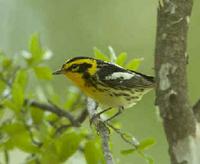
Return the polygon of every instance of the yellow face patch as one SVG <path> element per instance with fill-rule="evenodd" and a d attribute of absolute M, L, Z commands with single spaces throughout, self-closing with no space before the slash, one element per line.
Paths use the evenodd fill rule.
<path fill-rule="evenodd" d="M 76 59 L 78 60 L 70 61 L 72 62 L 68 61 L 67 62 L 63 67 L 62 69 L 68 70 L 66 69 L 68 69 L 74 65 L 75 65 L 78 67 L 74 69 L 78 69 L 79 64 L 81 67 L 81 64 L 85 64 L 86 63 L 91 65 L 91 67 L 86 70 L 89 74 L 91 76 L 95 74 L 97 69 L 97 64 L 96 60 L 86 59 Z M 87 92 L 87 87 L 85 85 L 85 79 L 83 79 L 83 77 L 84 71 L 83 73 L 69 70 L 64 73 L 64 75 L 77 85 L 80 89 L 86 92 Z"/>
<path fill-rule="evenodd" d="M 97 65 L 96 60 L 86 59 L 79 59 L 75 60 L 71 62 L 67 63 L 64 65 L 64 69 L 68 69 L 69 68 L 73 65 L 76 64 L 76 65 L 80 65 L 84 63 L 87 63 L 92 65 L 92 67 L 88 69 L 88 73 L 91 75 L 95 74 L 96 73 Z"/>

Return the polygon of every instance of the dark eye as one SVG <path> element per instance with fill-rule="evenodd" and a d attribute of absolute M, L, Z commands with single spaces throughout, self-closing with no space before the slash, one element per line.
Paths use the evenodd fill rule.
<path fill-rule="evenodd" d="M 71 66 L 71 70 L 74 72 L 78 71 L 79 67 L 80 66 L 75 64 Z"/>

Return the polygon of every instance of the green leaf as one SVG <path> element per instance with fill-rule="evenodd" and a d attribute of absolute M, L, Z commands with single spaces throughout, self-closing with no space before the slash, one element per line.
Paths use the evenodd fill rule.
<path fill-rule="evenodd" d="M 40 79 L 50 80 L 52 77 L 52 72 L 49 67 L 45 66 L 35 66 L 34 69 L 36 76 Z"/>
<path fill-rule="evenodd" d="M 133 153 L 138 149 L 134 148 L 131 148 L 133 149 L 129 149 L 123 150 L 122 149 L 121 154 L 126 155 Z"/>
<path fill-rule="evenodd" d="M 38 124 L 42 122 L 44 115 L 44 111 L 42 111 L 42 110 L 35 107 L 30 107 L 30 110 L 32 118 L 35 124 Z"/>
<path fill-rule="evenodd" d="M 42 49 L 39 37 L 39 35 L 40 34 L 36 33 L 32 35 L 30 40 L 29 43 L 29 51 L 31 52 L 32 56 L 32 58 L 28 59 L 27 59 L 29 63 L 29 64 L 36 63 L 40 61 L 41 61 L 41 60 L 43 56 L 44 50 Z"/>
<path fill-rule="evenodd" d="M 49 128 L 49 124 L 46 124 L 46 119 L 45 121 L 41 121 L 43 122 L 39 124 L 33 124 L 35 125 L 34 128 L 30 129 L 32 130 L 32 134 L 34 137 L 36 139 L 43 143 L 49 136 L 50 135 L 51 135 L 50 133 L 51 129 Z"/>
<path fill-rule="evenodd" d="M 38 152 L 38 148 L 32 144 L 32 141 L 30 137 L 29 133 L 26 128 L 25 128 L 23 124 L 19 123 L 15 123 L 11 124 L 8 124 L 3 127 L 2 130 L 5 133 L 9 136 L 9 140 L 5 143 L 6 148 L 7 146 L 9 147 L 13 146 L 18 148 L 26 152 L 32 152 L 30 153 Z"/>
<path fill-rule="evenodd" d="M 54 164 L 55 162 L 55 164 L 60 163 L 59 160 L 59 158 L 57 154 L 55 142 L 54 141 L 56 140 L 47 139 L 44 143 L 42 147 L 41 160 L 40 162 L 43 164 L 52 164 L 50 163 Z"/>
<path fill-rule="evenodd" d="M 47 120 L 49 122 L 53 122 L 57 121 L 59 117 L 56 115 L 51 113 L 47 115 L 45 115 L 45 120 Z"/>
<path fill-rule="evenodd" d="M 58 156 L 61 162 L 64 162 L 66 160 L 76 152 L 78 148 L 82 138 L 82 134 L 77 133 L 76 131 L 71 131 L 73 132 L 69 132 L 65 133 L 58 138 L 56 142 L 56 148 Z"/>
<path fill-rule="evenodd" d="M 29 134 L 27 130 L 26 132 L 20 133 L 12 137 L 12 139 L 15 143 L 15 146 L 23 151 L 31 153 L 34 153 L 39 151 L 39 148 L 35 145 L 33 144 Z"/>
<path fill-rule="evenodd" d="M 17 111 L 20 109 L 15 105 L 17 104 L 13 103 L 13 100 L 6 99 L 4 100 L 3 101 L 3 106 L 4 106 L 12 110 Z"/>
<path fill-rule="evenodd" d="M 2 130 L 8 134 L 8 135 L 12 136 L 22 132 L 26 131 L 25 127 L 20 123 L 13 123 L 11 124 L 7 124 L 3 126 Z"/>
<path fill-rule="evenodd" d="M 128 69 L 133 70 L 135 70 L 133 71 L 137 70 L 140 65 L 140 64 L 143 59 L 144 58 L 134 58 L 136 59 L 132 59 L 130 62 L 129 61 L 125 67 Z"/>
<path fill-rule="evenodd" d="M 142 151 L 147 149 L 153 145 L 155 144 L 155 140 L 150 138 L 145 140 L 144 140 L 139 143 L 136 148 L 126 149 L 127 150 L 122 150 L 121 153 L 125 155 L 132 153 L 136 151 Z"/>
<path fill-rule="evenodd" d="M 18 109 L 19 112 L 20 110 L 20 109 L 22 106 L 24 102 L 24 93 L 23 89 L 19 83 L 18 82 L 14 82 L 16 83 L 13 83 L 12 90 L 12 100 L 17 107 Z"/>
<path fill-rule="evenodd" d="M 93 49 L 94 51 L 95 58 L 105 61 L 110 61 L 110 59 L 98 49 L 96 47 Z"/>
<path fill-rule="evenodd" d="M 93 164 L 104 163 L 103 156 L 100 143 L 99 140 L 95 139 L 93 140 L 91 140 L 86 143 L 84 149 L 84 153 L 87 163 L 88 164 Z"/>
<path fill-rule="evenodd" d="M 28 79 L 28 75 L 26 71 L 27 70 L 22 69 L 18 71 L 16 75 L 16 77 L 14 81 L 14 83 L 16 83 L 20 85 L 24 90 L 27 84 Z"/>
<path fill-rule="evenodd" d="M 123 52 L 119 54 L 116 60 L 116 64 L 121 65 L 119 66 L 123 66 L 127 58 L 127 53 Z"/>
<path fill-rule="evenodd" d="M 22 106 L 24 102 L 24 93 L 26 86 L 28 77 L 27 76 L 27 72 L 25 70 L 21 69 L 22 70 L 17 71 L 15 79 L 12 86 L 12 100 L 16 107 L 13 108 L 13 107 L 11 104 L 10 106 L 8 101 L 8 104 L 6 105 L 8 105 L 13 109 L 15 109 L 15 111 L 19 111 Z"/>
<path fill-rule="evenodd" d="M 141 141 L 137 149 L 142 150 L 142 151 L 147 149 L 153 145 L 155 144 L 155 140 L 150 138 L 142 141 Z"/>

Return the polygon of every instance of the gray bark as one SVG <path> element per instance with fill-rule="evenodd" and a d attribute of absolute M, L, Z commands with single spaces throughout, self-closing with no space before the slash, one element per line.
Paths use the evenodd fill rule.
<path fill-rule="evenodd" d="M 169 153 L 171 160 L 171 164 L 196 164 L 200 163 L 200 158 L 198 152 L 200 149 L 200 142 L 198 139 L 199 135 L 198 128 L 199 126 L 195 118 L 193 111 L 189 104 L 187 94 L 187 76 L 186 69 L 188 57 L 187 54 L 187 35 L 190 17 L 193 5 L 192 0 L 162 0 L 160 2 L 157 14 L 157 29 L 156 40 L 155 57 L 156 87 L 156 104 L 160 110 L 160 114 L 163 119 L 163 124 L 169 146 Z"/>

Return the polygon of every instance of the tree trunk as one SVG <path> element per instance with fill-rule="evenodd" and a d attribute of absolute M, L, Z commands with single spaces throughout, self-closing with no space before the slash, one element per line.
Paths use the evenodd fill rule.
<path fill-rule="evenodd" d="M 187 94 L 187 77 L 186 68 L 188 60 L 188 55 L 186 51 L 187 47 L 187 35 L 190 17 L 193 5 L 192 0 L 160 0 L 157 16 L 157 28 L 156 41 L 155 56 L 156 86 L 156 104 L 159 108 L 161 117 L 163 118 L 163 124 L 169 146 L 169 153 L 171 160 L 171 164 L 200 164 L 200 140 L 199 125 L 197 122 L 193 111 L 189 104 Z"/>

